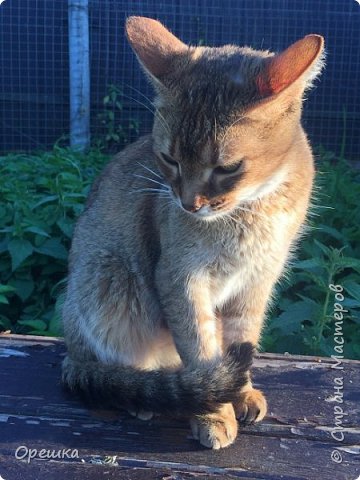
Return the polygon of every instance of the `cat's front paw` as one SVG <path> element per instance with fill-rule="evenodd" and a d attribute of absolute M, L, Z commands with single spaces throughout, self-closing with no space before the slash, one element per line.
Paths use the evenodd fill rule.
<path fill-rule="evenodd" d="M 261 421 L 265 417 L 267 410 L 267 405 L 266 398 L 260 390 L 255 389 L 251 389 L 251 390 L 241 393 L 238 401 L 234 405 L 236 417 L 241 423 L 246 424 L 250 424 Z"/>
<path fill-rule="evenodd" d="M 236 439 L 238 428 L 237 422 L 232 404 L 224 404 L 219 411 L 219 412 L 211 414 L 193 417 L 190 422 L 193 436 L 200 441 L 203 446 L 213 449 L 218 449 L 223 448 L 233 443 Z"/>

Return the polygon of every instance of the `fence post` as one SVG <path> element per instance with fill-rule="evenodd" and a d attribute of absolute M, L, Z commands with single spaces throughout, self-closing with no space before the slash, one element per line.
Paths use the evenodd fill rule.
<path fill-rule="evenodd" d="M 70 147 L 83 151 L 89 147 L 90 141 L 90 83 L 89 60 L 89 31 L 88 8 L 88 0 L 68 0 L 69 62 L 70 96 Z"/>

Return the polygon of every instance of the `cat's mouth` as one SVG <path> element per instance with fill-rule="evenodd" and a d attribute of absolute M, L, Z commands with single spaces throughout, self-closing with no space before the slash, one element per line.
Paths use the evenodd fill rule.
<path fill-rule="evenodd" d="M 172 189 L 171 190 L 170 195 L 173 199 L 177 206 L 184 212 L 188 215 L 195 219 L 207 220 L 206 221 L 221 217 L 231 213 L 235 207 L 232 202 L 221 199 L 214 200 L 210 201 L 206 199 L 202 205 L 184 205 L 181 199 L 177 193 Z"/>
<path fill-rule="evenodd" d="M 213 205 L 210 204 L 204 205 L 199 208 L 195 210 L 191 211 L 183 207 L 182 203 L 181 203 L 180 199 L 176 199 L 176 202 L 180 207 L 183 211 L 195 218 L 208 221 L 221 217 L 230 213 L 233 209 L 230 203 L 224 203 Z"/>

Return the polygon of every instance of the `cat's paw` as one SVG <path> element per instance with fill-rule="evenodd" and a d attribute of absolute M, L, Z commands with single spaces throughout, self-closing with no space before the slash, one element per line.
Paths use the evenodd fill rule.
<path fill-rule="evenodd" d="M 252 424 L 260 421 L 265 417 L 267 410 L 267 403 L 265 397 L 261 391 L 256 389 L 251 389 L 251 390 L 241 393 L 238 401 L 234 405 L 236 417 L 241 423 L 246 424 Z"/>
<path fill-rule="evenodd" d="M 152 419 L 154 415 L 153 412 L 141 410 L 136 411 L 134 410 L 128 410 L 128 413 L 132 416 L 144 421 L 147 421 Z"/>
<path fill-rule="evenodd" d="M 238 426 L 234 410 L 232 404 L 224 404 L 217 413 L 193 417 L 190 422 L 193 436 L 194 438 L 198 439 L 203 446 L 213 449 L 218 449 L 223 448 L 233 443 L 237 437 Z"/>

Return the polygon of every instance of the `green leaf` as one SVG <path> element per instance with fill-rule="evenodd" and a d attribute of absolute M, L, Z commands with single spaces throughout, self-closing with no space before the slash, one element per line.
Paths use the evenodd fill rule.
<path fill-rule="evenodd" d="M 70 218 L 62 218 L 57 221 L 57 224 L 61 230 L 66 236 L 66 237 L 71 238 L 73 233 L 74 225 L 74 221 L 69 219 Z"/>
<path fill-rule="evenodd" d="M 0 254 L 6 252 L 8 249 L 8 240 L 9 239 L 5 238 L 1 241 L 0 242 Z"/>
<path fill-rule="evenodd" d="M 24 229 L 25 232 L 29 232 L 43 236 L 50 237 L 50 235 L 44 230 L 39 227 L 35 226 L 31 226 Z"/>
<path fill-rule="evenodd" d="M 292 334 L 290 335 L 283 335 L 277 340 L 276 345 L 276 351 L 283 353 L 286 352 L 293 354 L 297 354 L 304 353 L 304 347 L 303 342 L 301 336 L 296 335 Z"/>
<path fill-rule="evenodd" d="M 304 320 L 309 320 L 314 322 L 319 311 L 319 306 L 314 302 L 307 302 L 303 300 L 291 304 L 287 310 L 280 314 L 281 315 L 270 322 L 269 327 L 272 328 L 278 328 L 285 334 L 297 332 L 301 331 L 301 326 Z"/>
<path fill-rule="evenodd" d="M 13 328 L 13 326 L 11 322 L 7 317 L 3 316 L 1 316 L 0 319 L 0 328 L 1 326 L 3 330 L 10 330 L 10 332 Z"/>
<path fill-rule="evenodd" d="M 45 331 L 47 327 L 47 325 L 43 320 L 37 319 L 31 319 L 27 320 L 20 320 L 17 322 L 18 324 L 26 326 L 31 327 L 37 331 Z"/>
<path fill-rule="evenodd" d="M 81 193 L 66 193 L 65 195 L 64 193 L 64 198 L 69 198 L 80 199 L 85 200 L 86 197 L 85 194 Z"/>
<path fill-rule="evenodd" d="M 342 303 L 343 307 L 344 307 L 347 309 L 351 309 L 360 308 L 360 302 L 351 298 L 345 298 L 343 302 Z"/>
<path fill-rule="evenodd" d="M 340 241 L 344 241 L 344 237 L 345 238 L 343 233 L 339 231 L 334 228 L 330 227 L 327 225 L 319 224 L 318 227 L 321 231 L 326 233 L 333 237 L 334 238 Z"/>
<path fill-rule="evenodd" d="M 10 280 L 12 285 L 14 286 L 16 290 L 16 294 L 20 297 L 23 302 L 27 300 L 30 296 L 32 293 L 34 289 L 34 282 L 31 278 L 27 279 L 22 279 L 17 278 Z"/>
<path fill-rule="evenodd" d="M 49 325 L 47 332 L 48 336 L 56 336 L 58 337 L 63 335 L 61 316 L 57 313 L 55 313 L 50 320 Z"/>
<path fill-rule="evenodd" d="M 328 282 L 324 280 L 321 276 L 315 274 L 309 271 L 307 271 L 303 274 L 309 279 L 316 285 L 321 288 L 322 291 L 326 292 L 328 288 Z"/>
<path fill-rule="evenodd" d="M 314 242 L 320 249 L 325 255 L 329 257 L 331 254 L 331 249 L 329 248 L 325 245 L 319 241 L 315 239 Z"/>
<path fill-rule="evenodd" d="M 1 294 L 0 294 L 0 303 L 5 304 L 9 304 L 9 302 L 6 296 L 5 298 L 5 295 Z"/>
<path fill-rule="evenodd" d="M 0 284 L 0 293 L 4 293 L 13 292 L 17 289 L 16 288 L 10 285 L 6 285 Z"/>
<path fill-rule="evenodd" d="M 323 267 L 324 262 L 323 261 L 320 257 L 316 257 L 314 258 L 295 262 L 293 267 L 299 269 L 304 270 L 312 270 L 320 268 L 318 267 Z"/>
<path fill-rule="evenodd" d="M 360 286 L 359 284 L 354 282 L 355 281 L 348 281 L 343 283 L 344 288 L 347 292 L 349 294 L 360 303 Z"/>
<path fill-rule="evenodd" d="M 12 226 L 5 227 L 1 229 L 0 228 L 0 233 L 11 233 L 13 232 L 15 228 L 14 229 L 14 225 L 10 225 Z"/>
<path fill-rule="evenodd" d="M 42 245 L 36 248 L 35 249 L 36 252 L 58 259 L 62 260 L 66 260 L 68 255 L 68 253 L 66 249 L 62 244 L 60 240 L 60 239 L 55 237 L 45 241 Z"/>
<path fill-rule="evenodd" d="M 12 262 L 12 271 L 15 271 L 21 264 L 24 260 L 32 254 L 34 250 L 32 244 L 28 240 L 24 239 L 12 239 L 8 244 L 8 249 L 10 253 Z"/>
<path fill-rule="evenodd" d="M 360 259 L 355 258 L 351 257 L 346 257 L 342 256 L 338 259 L 336 260 L 336 264 L 344 268 L 353 268 L 357 270 L 358 272 L 360 269 Z"/>
<path fill-rule="evenodd" d="M 53 202 L 54 200 L 58 200 L 58 195 L 48 195 L 39 200 L 38 202 L 33 205 L 32 204 L 32 209 L 35 209 L 42 205 L 46 204 L 47 203 Z"/>

